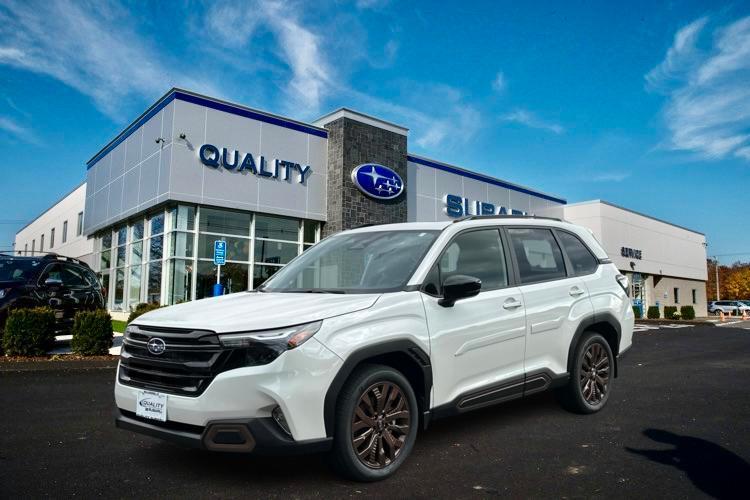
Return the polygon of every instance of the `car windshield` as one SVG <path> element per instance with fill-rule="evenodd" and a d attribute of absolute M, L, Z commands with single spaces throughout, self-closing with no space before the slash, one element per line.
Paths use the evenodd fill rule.
<path fill-rule="evenodd" d="M 7 258 L 0 258 L 0 281 L 15 281 L 28 282 L 36 279 L 41 268 L 42 261 L 34 259 L 15 259 Z"/>
<path fill-rule="evenodd" d="M 261 287 L 259 291 L 280 292 L 343 293 L 378 293 L 402 289 L 439 233 L 438 231 L 409 231 L 382 231 L 343 233 L 326 239 L 305 252 L 279 271 Z"/>

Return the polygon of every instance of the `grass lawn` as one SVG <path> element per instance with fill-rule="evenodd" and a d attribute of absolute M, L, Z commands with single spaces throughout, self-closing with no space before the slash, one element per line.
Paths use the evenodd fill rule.
<path fill-rule="evenodd" d="M 126 326 L 126 321 L 112 320 L 112 327 L 114 332 L 123 333 L 124 333 Z"/>

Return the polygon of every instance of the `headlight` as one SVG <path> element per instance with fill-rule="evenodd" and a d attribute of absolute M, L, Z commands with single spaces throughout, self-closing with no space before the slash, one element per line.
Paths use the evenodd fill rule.
<path fill-rule="evenodd" d="M 219 335 L 219 339 L 223 347 L 236 348 L 251 347 L 260 344 L 265 344 L 288 349 L 292 349 L 301 345 L 316 333 L 322 325 L 322 321 L 270 330 L 225 334 Z"/>
<path fill-rule="evenodd" d="M 7 288 L 9 289 L 0 289 L 0 299 L 4 299 L 11 289 Z"/>

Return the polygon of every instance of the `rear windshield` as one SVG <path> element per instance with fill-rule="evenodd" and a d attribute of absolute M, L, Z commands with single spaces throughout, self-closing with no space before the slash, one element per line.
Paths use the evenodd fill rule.
<path fill-rule="evenodd" d="M 38 277 L 39 273 L 43 267 L 41 260 L 31 259 L 0 258 L 0 281 L 9 281 L 28 282 L 33 281 Z"/>

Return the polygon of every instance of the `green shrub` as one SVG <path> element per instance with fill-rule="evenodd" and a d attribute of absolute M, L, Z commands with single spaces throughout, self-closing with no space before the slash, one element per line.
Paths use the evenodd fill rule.
<path fill-rule="evenodd" d="M 647 312 L 647 318 L 652 319 L 659 319 L 660 315 L 660 312 L 658 306 L 649 306 Z"/>
<path fill-rule="evenodd" d="M 6 322 L 3 338 L 3 347 L 6 355 L 35 356 L 43 356 L 53 346 L 55 335 L 55 314 L 50 308 L 34 308 L 32 309 L 17 309 L 11 311 Z"/>
<path fill-rule="evenodd" d="M 135 308 L 130 314 L 127 321 L 128 325 L 130 323 L 138 317 L 147 312 L 157 309 L 161 307 L 158 303 L 139 303 Z"/>
<path fill-rule="evenodd" d="M 680 309 L 682 319 L 687 320 L 691 320 L 695 319 L 695 311 L 693 306 L 682 306 Z"/>
<path fill-rule="evenodd" d="M 74 353 L 86 356 L 93 355 L 106 355 L 112 346 L 113 340 L 112 320 L 109 314 L 106 310 L 97 310 L 93 311 L 83 311 L 76 313 L 72 334 L 71 348 Z"/>
<path fill-rule="evenodd" d="M 678 318 L 674 318 L 674 313 L 678 312 L 677 311 L 677 307 L 675 306 L 665 306 L 664 309 L 664 318 L 667 319 L 680 319 Z"/>
<path fill-rule="evenodd" d="M 632 306 L 634 314 L 636 319 L 640 319 L 642 318 L 642 314 L 641 307 L 639 306 Z"/>

